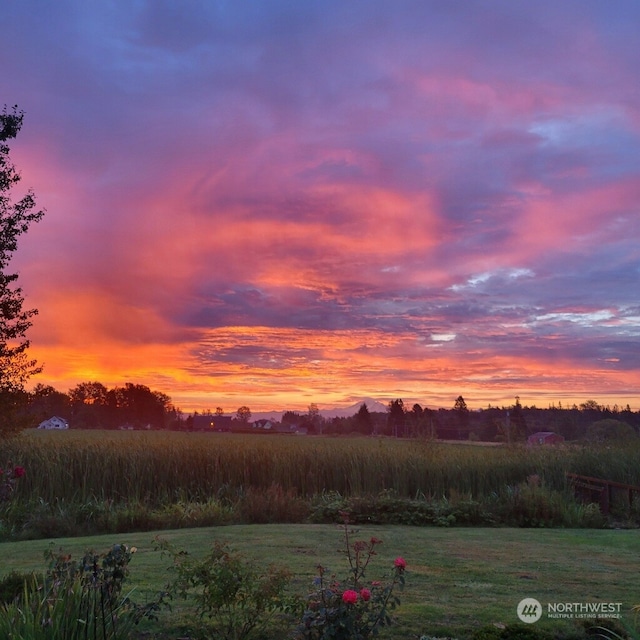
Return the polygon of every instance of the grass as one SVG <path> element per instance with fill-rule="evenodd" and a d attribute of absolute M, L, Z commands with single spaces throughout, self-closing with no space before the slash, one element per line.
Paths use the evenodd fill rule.
<path fill-rule="evenodd" d="M 403 555 L 408 563 L 407 584 L 399 611 L 400 624 L 382 636 L 397 639 L 418 638 L 422 635 L 464 638 L 485 625 L 517 623 L 516 605 L 524 597 L 535 597 L 546 607 L 547 602 L 621 602 L 625 618 L 631 622 L 630 606 L 640 601 L 637 573 L 640 538 L 635 530 L 560 530 L 456 528 L 444 529 L 396 526 L 365 526 L 359 528 L 358 538 L 378 537 L 384 541 L 368 578 L 379 578 L 377 571 L 390 566 L 396 556 Z M 287 566 L 295 575 L 293 587 L 297 593 L 305 594 L 319 562 L 341 575 L 347 564 L 339 552 L 341 537 L 339 528 L 329 525 L 250 525 L 165 531 L 159 534 L 195 556 L 203 556 L 215 540 L 227 541 L 237 550 L 266 564 L 273 562 Z M 136 589 L 134 598 L 142 601 L 162 588 L 169 576 L 167 569 L 169 560 L 153 550 L 153 533 L 132 534 L 55 540 L 54 545 L 78 556 L 88 548 L 104 551 L 116 541 L 136 546 L 138 550 L 131 564 L 130 586 Z M 0 544 L 0 576 L 9 573 L 12 569 L 33 570 L 43 568 L 42 555 L 50 543 L 43 540 Z M 187 611 L 181 609 L 162 619 L 163 629 L 176 635 L 189 629 L 189 617 Z M 535 629 L 548 629 L 558 636 L 568 637 L 578 629 L 575 622 L 548 620 L 544 616 Z"/>
<path fill-rule="evenodd" d="M 477 498 L 522 482 L 530 475 L 537 475 L 549 487 L 560 490 L 566 486 L 566 471 L 640 485 L 640 447 L 528 447 L 524 446 L 500 447 L 455 446 L 428 441 L 364 438 L 332 438 L 290 437 L 197 433 L 87 431 L 47 432 L 31 430 L 3 446 L 3 457 L 25 467 L 28 473 L 20 484 L 17 499 L 36 497 L 46 502 L 58 500 L 87 502 L 93 500 L 128 501 L 164 504 L 180 501 L 205 501 L 215 495 L 233 496 L 250 488 L 265 489 L 274 484 L 307 498 L 331 490 L 346 496 L 392 491 L 402 497 L 413 498 L 419 495 L 447 497 L 453 492 Z"/>
<path fill-rule="evenodd" d="M 27 469 L 9 505 L 0 512 L 0 540 L 9 540 L 231 524 L 335 522 L 338 511 L 348 507 L 361 522 L 443 526 L 472 525 L 600 527 L 604 524 L 596 505 L 579 505 L 566 481 L 567 471 L 640 485 L 640 446 L 483 447 L 415 440 L 269 436 L 205 433 L 92 431 L 45 432 L 32 430 L 3 445 L 2 458 Z M 632 509 L 615 495 L 612 510 L 617 523 L 636 527 L 640 519 L 638 499 Z"/>

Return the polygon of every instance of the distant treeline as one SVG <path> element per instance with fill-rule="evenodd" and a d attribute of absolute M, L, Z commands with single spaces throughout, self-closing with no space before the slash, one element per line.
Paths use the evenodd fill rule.
<path fill-rule="evenodd" d="M 36 426 L 43 421 L 55 416 L 66 419 L 72 428 L 90 429 L 145 428 L 161 429 L 173 428 L 180 423 L 180 412 L 173 405 L 169 396 L 161 392 L 153 391 L 145 385 L 129 383 L 109 389 L 99 382 L 87 382 L 78 384 L 67 393 L 58 392 L 54 387 L 38 384 L 23 400 L 27 426 Z"/>
<path fill-rule="evenodd" d="M 370 412 L 365 402 L 352 417 L 327 419 L 321 416 L 315 404 L 310 405 L 308 412 L 285 411 L 280 423 L 271 423 L 269 430 L 274 433 L 293 432 L 322 435 L 343 435 L 354 434 L 463 440 L 518 442 L 537 432 L 554 432 L 569 441 L 583 439 L 598 440 L 634 438 L 640 433 L 640 411 L 633 412 L 630 407 L 604 406 L 593 400 L 572 407 L 554 406 L 543 408 L 523 406 L 517 397 L 512 406 L 469 410 L 463 397 L 459 395 L 451 409 L 430 409 L 414 403 L 409 409 L 400 398 L 389 402 L 387 412 Z M 130 383 L 110 389 L 98 382 L 84 382 L 64 394 L 50 386 L 38 385 L 23 398 L 28 426 L 34 426 L 53 416 L 65 418 L 72 428 L 91 429 L 144 428 L 182 430 L 196 430 L 208 421 L 185 415 L 173 405 L 170 397 L 144 385 Z M 265 425 L 253 425 L 249 420 L 251 413 L 247 406 L 239 407 L 234 418 L 224 418 L 225 430 L 239 431 L 256 430 Z M 222 417 L 222 409 L 218 408 L 215 414 L 207 411 L 199 416 Z M 219 424 L 222 420 L 213 420 L 211 424 Z"/>
<path fill-rule="evenodd" d="M 624 408 L 604 406 L 592 400 L 570 407 L 554 406 L 544 409 L 522 406 L 517 398 L 513 405 L 506 407 L 490 407 L 475 411 L 469 410 L 463 398 L 459 395 L 452 409 L 442 409 L 432 410 L 415 403 L 410 409 L 405 407 L 401 398 L 390 402 L 387 413 L 370 413 L 361 407 L 357 414 L 349 418 L 336 418 L 323 426 L 323 434 L 354 432 L 405 437 L 434 438 L 444 440 L 466 440 L 492 442 L 516 442 L 526 440 L 529 436 L 539 432 L 553 432 L 568 440 L 588 439 L 598 441 L 611 439 L 618 440 L 637 437 L 640 430 L 640 412 L 633 412 L 628 405 Z"/>
<path fill-rule="evenodd" d="M 570 407 L 554 406 L 544 409 L 522 406 L 517 398 L 511 407 L 490 407 L 475 411 L 468 410 L 464 399 L 459 395 L 451 409 L 429 409 L 417 404 L 408 409 L 401 399 L 391 400 L 386 413 L 370 412 L 364 403 L 354 416 L 342 418 L 324 419 L 315 413 L 303 414 L 288 411 L 282 416 L 283 423 L 298 424 L 309 434 L 338 435 L 355 434 L 438 439 L 443 440 L 465 440 L 491 442 L 520 442 L 537 432 L 554 432 L 568 441 L 586 439 L 594 441 L 619 440 L 637 437 L 640 432 L 640 412 L 633 412 L 628 405 L 624 408 L 604 406 L 592 400 Z"/>

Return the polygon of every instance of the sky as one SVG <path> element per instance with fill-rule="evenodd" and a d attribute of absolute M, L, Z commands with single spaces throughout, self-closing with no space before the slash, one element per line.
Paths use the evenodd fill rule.
<path fill-rule="evenodd" d="M 3 3 L 0 45 L 0 104 L 17 105 L 25 112 L 24 126 L 10 151 L 23 177 L 19 189 L 33 188 L 46 217 L 25 235 L 13 260 L 28 306 L 40 310 L 29 333 L 32 354 L 45 368 L 33 381 L 66 392 L 80 382 L 99 381 L 109 387 L 131 381 L 167 393 L 182 410 L 249 407 L 254 410 L 344 406 L 365 397 L 450 409 L 461 394 L 470 408 L 512 405 L 517 395 L 524 406 L 572 405 L 588 400 L 640 410 L 640 82 L 638 78 L 640 5 L 636 0 L 536 0 L 311 0 L 113 0 L 108 2 L 23 0 Z"/>

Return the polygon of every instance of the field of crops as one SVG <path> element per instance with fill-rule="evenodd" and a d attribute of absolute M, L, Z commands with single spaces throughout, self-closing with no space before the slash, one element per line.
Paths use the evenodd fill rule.
<path fill-rule="evenodd" d="M 194 433 L 78 431 L 54 432 L 30 431 L 3 449 L 2 457 L 26 468 L 27 474 L 19 488 L 20 497 L 34 496 L 49 501 L 57 499 L 76 500 L 105 499 L 117 501 L 139 500 L 159 504 L 181 500 L 203 500 L 229 489 L 244 488 L 266 489 L 274 483 L 303 497 L 333 491 L 346 495 L 372 494 L 387 490 L 411 499 L 417 496 L 448 496 L 453 492 L 477 498 L 524 481 L 534 473 L 549 486 L 559 489 L 565 486 L 565 472 L 572 472 L 640 485 L 640 447 L 495 447 L 491 448 L 388 439 L 284 437 Z"/>

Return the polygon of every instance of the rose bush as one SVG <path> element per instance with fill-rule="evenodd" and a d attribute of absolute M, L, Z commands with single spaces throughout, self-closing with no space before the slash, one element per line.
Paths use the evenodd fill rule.
<path fill-rule="evenodd" d="M 17 480 L 25 476 L 26 472 L 23 466 L 14 466 L 10 464 L 4 468 L 0 467 L 0 502 L 8 502 L 11 498 L 14 492 Z"/>
<path fill-rule="evenodd" d="M 348 516 L 343 513 L 344 525 L 345 550 L 349 566 L 349 577 L 342 582 L 333 574 L 328 574 L 327 568 L 321 565 L 317 566 L 318 574 L 314 581 L 314 590 L 308 595 L 302 619 L 296 629 L 294 637 L 299 640 L 365 640 L 377 634 L 379 628 L 392 623 L 391 612 L 401 603 L 394 591 L 403 589 L 405 582 L 406 561 L 401 556 L 395 559 L 392 573 L 386 584 L 379 580 L 367 581 L 365 575 L 371 561 L 376 554 L 376 548 L 383 542 L 373 536 L 369 541 L 351 542 Z"/>

